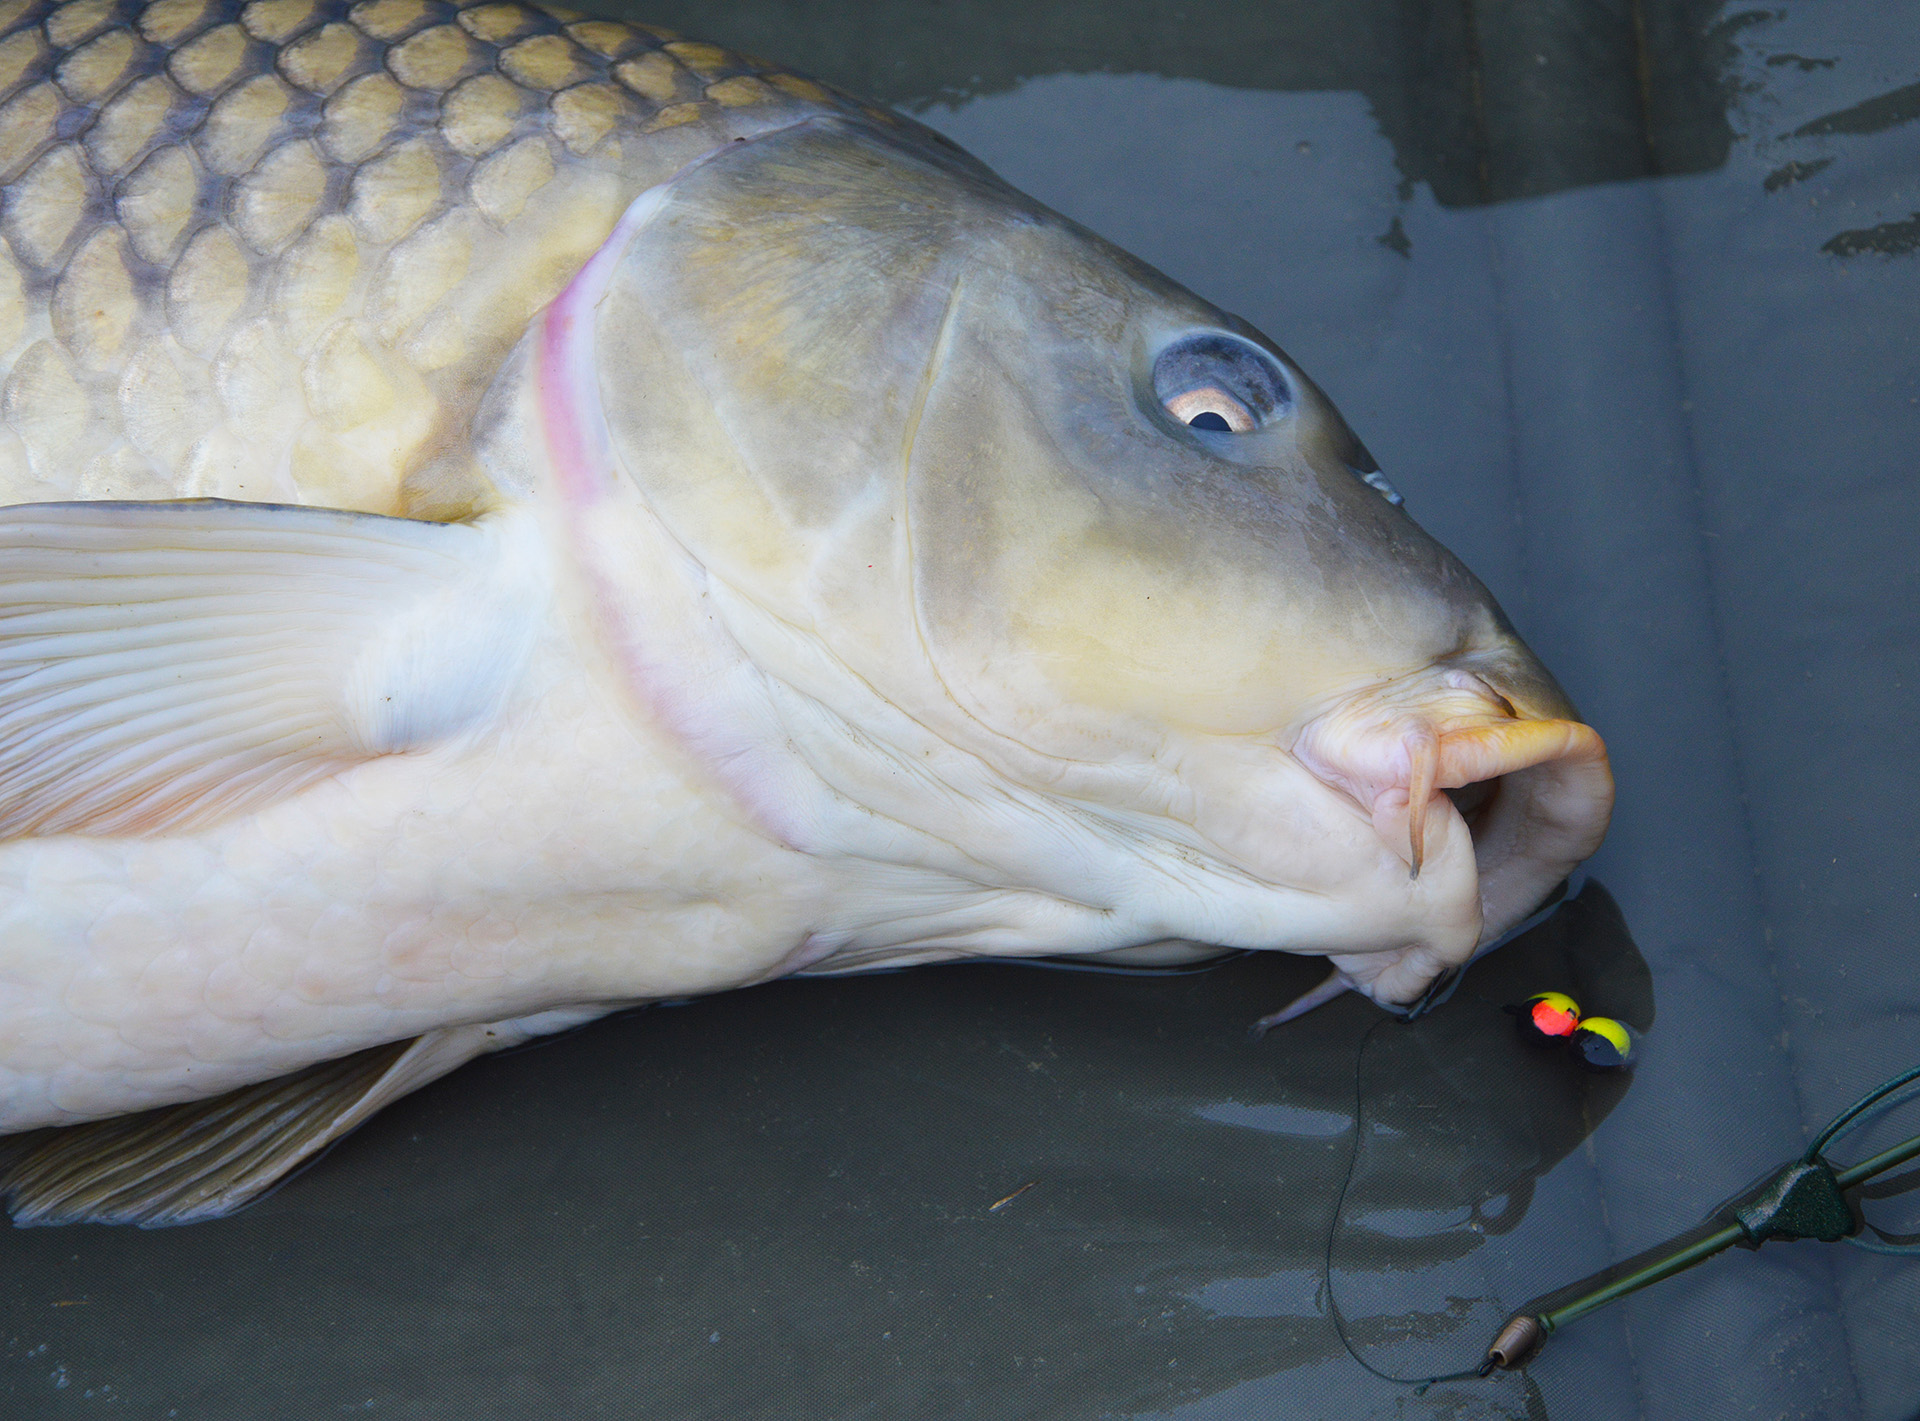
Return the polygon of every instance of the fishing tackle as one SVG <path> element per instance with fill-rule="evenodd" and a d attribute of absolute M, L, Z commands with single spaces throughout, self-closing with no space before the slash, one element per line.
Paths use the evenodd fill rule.
<path fill-rule="evenodd" d="M 1607 1017 L 1584 1017 L 1570 1037 L 1569 1045 L 1589 1068 L 1597 1070 L 1617 1069 L 1631 1065 L 1635 1056 L 1635 1043 L 1631 1032 L 1622 1023 Z"/>
<path fill-rule="evenodd" d="M 1625 1295 L 1672 1276 L 1736 1245 L 1753 1249 L 1775 1239 L 1845 1242 L 1879 1253 L 1920 1258 L 1920 1241 L 1889 1235 L 1865 1221 L 1849 1192 L 1920 1155 L 1919 1134 L 1852 1166 L 1839 1168 L 1823 1155 L 1829 1145 L 1887 1112 L 1920 1098 L 1920 1064 L 1876 1086 L 1832 1120 L 1799 1158 L 1784 1164 L 1751 1189 L 1711 1213 L 1700 1225 L 1617 1265 L 1533 1299 L 1511 1315 L 1494 1336 L 1477 1368 L 1424 1378 L 1396 1377 L 1368 1363 L 1348 1338 L 1338 1305 L 1329 1291 L 1330 1311 L 1337 1335 L 1353 1360 L 1383 1381 L 1412 1386 L 1419 1396 L 1435 1385 L 1525 1367 L 1558 1328 Z M 1582 1016 L 1573 997 L 1546 991 L 1503 1009 L 1518 1018 L 1522 1034 L 1541 1044 L 1570 1046 L 1591 1069 L 1610 1070 L 1632 1065 L 1635 1043 L 1629 1029 L 1611 1018 Z M 1343 1181 L 1327 1237 L 1324 1265 L 1330 1291 L 1334 1241 L 1357 1155 Z M 1367 1042 L 1383 1020 L 1363 1037 L 1359 1054 L 1364 1057 Z M 1356 1099 L 1362 1091 L 1356 1065 Z"/>
<path fill-rule="evenodd" d="M 1578 1003 L 1568 994 L 1551 991 L 1536 994 L 1520 1004 L 1507 1006 L 1504 1010 L 1518 1018 L 1518 1027 L 1523 1037 L 1538 1044 L 1558 1044 L 1571 1038 L 1580 1025 L 1581 1013 Z"/>
<path fill-rule="evenodd" d="M 1913 1244 L 1860 1241 L 1864 1221 L 1847 1192 L 1920 1155 L 1920 1134 L 1845 1169 L 1835 1168 L 1822 1151 L 1847 1131 L 1873 1117 L 1868 1113 L 1920 1079 L 1919 1064 L 1874 1088 L 1828 1124 L 1801 1157 L 1780 1167 L 1757 1187 L 1710 1215 L 1700 1226 L 1613 1267 L 1531 1301 L 1511 1316 L 1496 1334 L 1477 1373 L 1481 1376 L 1525 1366 L 1558 1328 L 1621 1297 L 1690 1268 L 1736 1244 L 1752 1249 L 1774 1239 L 1858 1242 L 1878 1252 L 1912 1255 L 1920 1252 Z"/>
<path fill-rule="evenodd" d="M 1623 1023 L 1609 1017 L 1584 1016 L 1576 1000 L 1563 992 L 1549 991 L 1533 995 L 1521 1003 L 1508 1005 L 1504 1010 L 1517 1018 L 1519 1033 L 1533 1044 L 1553 1046 L 1569 1044 L 1584 1064 L 1595 1070 L 1621 1069 L 1632 1064 L 1637 1052 L 1633 1034 Z"/>

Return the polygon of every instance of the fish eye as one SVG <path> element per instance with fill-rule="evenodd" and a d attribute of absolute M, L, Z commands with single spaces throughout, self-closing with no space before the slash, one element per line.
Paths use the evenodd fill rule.
<path fill-rule="evenodd" d="M 1156 359 L 1153 371 L 1153 391 L 1168 414 L 1190 428 L 1216 433 L 1246 433 L 1289 412 L 1293 396 L 1285 375 L 1273 357 L 1246 341 L 1212 332 L 1184 337 L 1165 348 Z"/>

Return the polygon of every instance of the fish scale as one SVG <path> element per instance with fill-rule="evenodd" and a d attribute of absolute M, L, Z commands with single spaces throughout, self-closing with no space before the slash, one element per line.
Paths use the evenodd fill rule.
<path fill-rule="evenodd" d="M 0 504 L 67 499 L 239 498 L 448 519 L 485 507 L 491 490 L 463 441 L 478 398 L 534 313 L 552 299 L 639 191 L 728 139 L 857 105 L 808 80 L 709 44 L 551 6 L 423 0 L 163 0 L 144 6 L 89 0 L 52 5 L 13 0 L 0 8 L 0 182 Z"/>

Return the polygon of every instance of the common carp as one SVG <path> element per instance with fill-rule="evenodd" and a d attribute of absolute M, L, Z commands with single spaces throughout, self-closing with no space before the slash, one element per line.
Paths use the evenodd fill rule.
<path fill-rule="evenodd" d="M 1604 749 L 1471 573 L 1420 529 L 1325 395 L 1268 338 L 1023 195 L 934 133 L 769 63 L 659 31 L 543 5 L 422 0 L 6 0 L 0 7 L 0 414 L 0 1132 L 26 1132 L 1 1183 L 17 1220 L 182 1221 L 233 1209 L 388 1102 L 479 1054 L 628 1005 L 815 973 L 982 956 L 1090 955 L 1141 962 L 1247 947 L 1328 956 L 1334 985 L 1402 1006 L 1530 912 L 1604 834 L 1613 792 Z"/>

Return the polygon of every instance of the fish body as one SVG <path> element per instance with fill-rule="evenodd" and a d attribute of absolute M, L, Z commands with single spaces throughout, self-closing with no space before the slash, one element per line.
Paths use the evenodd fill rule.
<path fill-rule="evenodd" d="M 770 65 L 652 30 L 536 6 L 407 0 L 13 4 L 0 11 L 1 236 L 0 625 L 0 1133 L 73 1125 L 1 1180 L 19 1217 L 185 1219 L 230 1209 L 388 1100 L 479 1053 L 625 1005 L 778 978 L 979 955 L 1181 955 L 1232 946 L 1319 953 L 1377 1001 L 1402 1004 L 1524 915 L 1600 840 L 1612 795 L 1604 751 L 1474 578 L 1410 520 L 1325 395 L 1261 335 L 1013 190 L 940 138 Z M 113 1117 L 164 1107 L 189 1113 L 136 1130 Z"/>

